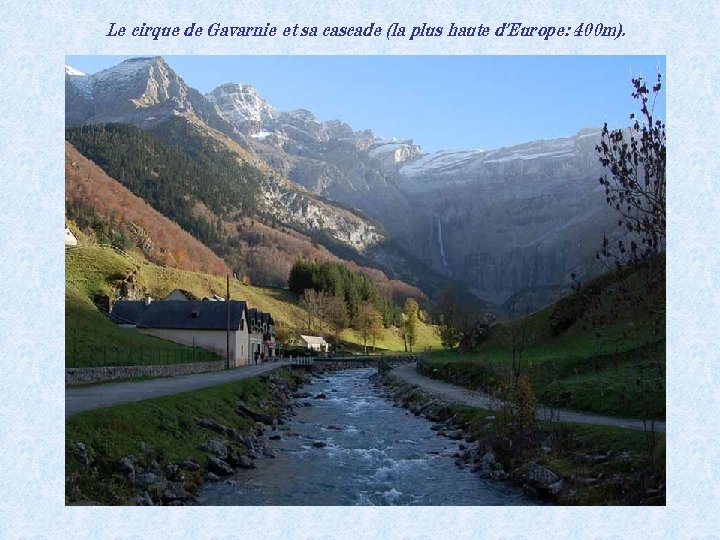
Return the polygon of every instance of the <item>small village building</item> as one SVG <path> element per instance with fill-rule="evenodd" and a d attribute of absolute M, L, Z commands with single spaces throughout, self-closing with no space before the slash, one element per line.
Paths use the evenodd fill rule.
<path fill-rule="evenodd" d="M 308 349 L 323 352 L 327 352 L 329 345 L 326 340 L 322 337 L 318 336 L 314 336 L 300 335 L 300 339 L 302 346 Z"/>
<path fill-rule="evenodd" d="M 255 353 L 267 359 L 276 356 L 276 347 L 274 329 L 274 321 L 271 314 L 262 312 L 254 308 L 249 310 L 244 301 L 213 301 L 209 299 L 195 300 L 188 299 L 183 290 L 175 289 L 163 300 L 155 301 L 150 297 L 140 300 L 116 300 L 108 317 L 118 325 L 128 328 L 134 328 L 143 333 L 185 345 L 201 347 L 215 352 L 225 357 L 226 351 L 227 313 L 228 303 L 230 308 L 230 346 L 231 368 L 254 362 Z"/>
<path fill-rule="evenodd" d="M 255 308 L 249 309 L 249 340 L 251 357 L 254 361 L 255 355 L 270 359 L 276 355 L 276 347 L 274 329 L 274 321 L 269 313 L 262 312 Z"/>
<path fill-rule="evenodd" d="M 248 340 L 247 307 L 244 301 L 229 301 L 230 321 L 228 325 L 228 302 L 213 302 L 173 300 L 153 302 L 143 308 L 135 326 L 139 332 L 189 346 L 197 346 L 217 353 L 225 358 L 228 326 L 230 338 L 230 367 L 236 367 L 248 364 Z"/>
<path fill-rule="evenodd" d="M 78 245 L 78 242 L 76 237 L 72 231 L 67 227 L 65 227 L 65 246 L 68 247 L 73 247 Z"/>
<path fill-rule="evenodd" d="M 166 301 L 194 301 L 199 299 L 198 297 L 189 291 L 183 289 L 177 288 L 171 291 L 164 299 Z"/>

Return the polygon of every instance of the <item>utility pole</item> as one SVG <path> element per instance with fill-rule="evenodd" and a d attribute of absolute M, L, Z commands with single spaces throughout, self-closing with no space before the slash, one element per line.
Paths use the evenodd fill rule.
<path fill-rule="evenodd" d="M 230 277 L 228 273 L 226 276 L 226 314 L 227 318 L 226 335 L 226 369 L 230 369 Z"/>

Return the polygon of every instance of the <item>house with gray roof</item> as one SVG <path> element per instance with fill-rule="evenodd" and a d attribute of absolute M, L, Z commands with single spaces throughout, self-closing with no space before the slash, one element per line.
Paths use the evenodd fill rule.
<path fill-rule="evenodd" d="M 152 298 L 147 298 L 143 300 L 117 300 L 112 306 L 109 316 L 110 320 L 123 327 L 130 328 L 135 328 L 140 317 L 152 302 Z"/>
<path fill-rule="evenodd" d="M 228 327 L 230 339 L 230 368 L 248 364 L 249 355 L 248 310 L 245 301 L 213 302 L 197 300 L 131 301 L 118 300 L 114 305 L 110 315 L 111 320 L 124 326 L 134 326 L 139 332 L 185 345 L 196 346 L 215 352 L 224 358 L 226 354 Z"/>

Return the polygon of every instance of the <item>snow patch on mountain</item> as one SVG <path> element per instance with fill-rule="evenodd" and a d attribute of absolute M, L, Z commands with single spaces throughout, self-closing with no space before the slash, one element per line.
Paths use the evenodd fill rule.
<path fill-rule="evenodd" d="M 161 57 L 140 57 L 126 60 L 117 65 L 99 72 L 91 76 L 96 83 L 103 82 L 118 82 L 124 79 L 134 78 L 139 72 L 148 71 L 152 64 L 157 64 L 164 63 Z"/>
<path fill-rule="evenodd" d="M 436 174 L 455 170 L 464 166 L 481 156 L 485 152 L 482 150 L 445 150 L 423 155 L 400 168 L 400 174 L 406 177 L 414 177 L 419 175 Z"/>
<path fill-rule="evenodd" d="M 80 77 L 86 76 L 87 74 L 70 66 L 66 64 L 65 67 L 65 71 L 66 75 Z"/>
<path fill-rule="evenodd" d="M 66 80 L 68 83 L 72 85 L 79 94 L 87 98 L 91 98 L 92 96 L 93 81 L 92 77 L 66 64 L 65 66 Z"/>

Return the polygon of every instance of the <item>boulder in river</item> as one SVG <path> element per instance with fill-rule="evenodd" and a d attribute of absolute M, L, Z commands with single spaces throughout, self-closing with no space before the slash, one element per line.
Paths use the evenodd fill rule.
<path fill-rule="evenodd" d="M 556 494 L 562 489 L 562 482 L 557 474 L 543 466 L 531 462 L 528 467 L 528 471 L 527 475 L 528 481 L 532 486 L 543 491 Z"/>
<path fill-rule="evenodd" d="M 256 466 L 250 458 L 246 456 L 240 456 L 237 462 L 237 466 L 243 469 L 252 469 L 256 468 Z"/>
<path fill-rule="evenodd" d="M 233 468 L 225 461 L 217 457 L 213 456 L 208 456 L 208 467 L 212 473 L 222 476 L 228 476 L 233 474 L 234 472 Z"/>
<path fill-rule="evenodd" d="M 323 441 L 314 441 L 312 444 L 313 447 L 318 448 L 322 448 L 327 446 L 327 443 Z"/>

